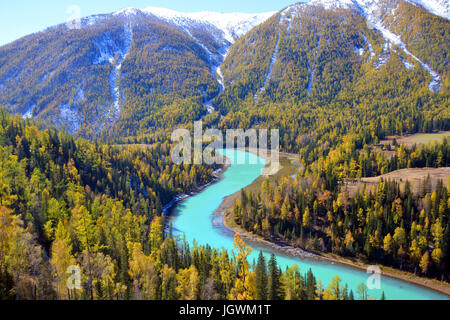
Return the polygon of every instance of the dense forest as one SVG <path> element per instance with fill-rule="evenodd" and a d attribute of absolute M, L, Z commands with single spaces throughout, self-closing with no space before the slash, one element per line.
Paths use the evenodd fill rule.
<path fill-rule="evenodd" d="M 192 27 L 181 26 L 141 12 L 95 16 L 94 22 L 83 18 L 83 28 L 72 31 L 62 24 L 0 47 L 0 105 L 0 156 L 0 299 L 369 299 L 364 283 L 354 293 L 336 276 L 329 285 L 316 280 L 311 270 L 299 270 L 297 265 L 281 271 L 273 255 L 268 261 L 261 254 L 256 262 L 246 261 L 251 249 L 236 235 L 234 252 L 190 245 L 181 237 L 173 236 L 163 210 L 179 195 L 190 193 L 213 180 L 217 165 L 176 165 L 170 160 L 172 131 L 177 128 L 193 129 L 193 122 L 202 118 L 204 129 L 279 129 L 281 151 L 298 156 L 299 173 L 295 176 L 263 181 L 257 193 L 243 192 L 231 210 L 233 221 L 246 230 L 271 241 L 367 262 L 376 263 L 448 282 L 450 275 L 450 180 L 431 183 L 431 178 L 424 179 L 416 191 L 408 181 L 379 180 L 371 189 L 363 184 L 353 193 L 347 187 L 362 178 L 375 177 L 401 169 L 450 167 L 450 140 L 411 146 L 400 145 L 395 142 L 383 144 L 389 137 L 450 130 L 450 94 L 448 58 L 450 47 L 450 22 L 410 3 L 382 0 L 387 10 L 381 21 L 405 43 L 405 49 L 388 41 L 359 11 L 342 9 L 326 10 L 320 6 L 298 5 L 285 9 L 231 43 L 203 25 Z M 82 269 L 81 289 L 67 289 L 68 267 L 75 265 Z M 437 72 L 439 89 L 430 88 L 434 76 L 418 59 Z M 222 61 L 222 80 L 216 69 Z"/>
<path fill-rule="evenodd" d="M 171 230 L 166 228 L 162 207 L 171 201 L 177 194 L 186 193 L 211 180 L 214 167 L 198 166 L 175 166 L 168 159 L 169 145 L 157 145 L 150 147 L 114 147 L 72 138 L 67 134 L 50 128 L 41 132 L 30 122 L 9 114 L 2 108 L 0 117 L 0 299 L 269 299 L 368 299 L 367 288 L 362 283 L 354 293 L 336 276 L 329 285 L 317 281 L 311 271 L 301 273 L 296 265 L 282 272 L 278 266 L 274 255 L 268 262 L 261 255 L 254 267 L 246 259 L 251 250 L 236 234 L 233 252 L 198 246 L 190 247 L 183 238 L 172 236 Z M 67 286 L 71 274 L 66 271 L 72 266 L 79 266 L 82 276 L 80 289 L 72 289 Z"/>
<path fill-rule="evenodd" d="M 369 152 L 352 158 L 350 152 L 348 158 L 336 161 L 333 153 L 326 161 L 315 164 L 314 171 L 305 166 L 295 179 L 285 178 L 277 182 L 264 181 L 258 193 L 245 194 L 244 190 L 232 209 L 234 221 L 247 230 L 273 241 L 280 241 L 296 246 L 317 251 L 334 253 L 341 256 L 356 257 L 366 262 L 375 262 L 420 274 L 448 281 L 450 261 L 449 247 L 450 243 L 450 218 L 449 199 L 450 177 L 447 182 L 441 180 L 433 187 L 429 176 L 420 185 L 417 192 L 413 191 L 407 176 L 404 183 L 381 179 L 373 188 L 369 189 L 363 183 L 353 196 L 347 188 L 346 178 L 371 176 L 403 168 L 450 166 L 450 156 L 449 139 L 445 138 L 441 143 L 409 148 L 403 145 L 396 148 L 396 155 L 389 160 Z"/>

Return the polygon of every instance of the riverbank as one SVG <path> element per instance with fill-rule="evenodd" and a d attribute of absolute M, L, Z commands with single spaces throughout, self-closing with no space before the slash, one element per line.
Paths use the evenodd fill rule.
<path fill-rule="evenodd" d="M 216 178 L 207 184 L 201 187 L 195 192 L 174 199 L 172 205 L 182 200 L 190 205 L 182 209 L 183 213 L 172 215 L 174 230 L 195 230 L 189 235 L 190 239 L 196 239 L 205 244 L 209 244 L 218 248 L 225 244 L 231 246 L 233 232 L 238 232 L 251 246 L 265 248 L 279 254 L 282 260 L 291 259 L 288 265 L 295 263 L 293 257 L 301 258 L 306 265 L 310 260 L 312 265 L 316 259 L 316 265 L 319 260 L 329 261 L 337 267 L 341 265 L 356 270 L 360 273 L 358 283 L 353 283 L 354 288 L 359 283 L 365 281 L 364 274 L 367 266 L 359 261 L 354 261 L 323 253 L 304 250 L 283 244 L 265 240 L 240 228 L 233 224 L 233 220 L 227 212 L 233 205 L 240 195 L 240 189 L 234 188 L 235 193 L 225 198 L 220 195 L 221 189 L 216 190 L 216 182 L 225 181 L 233 172 L 235 181 L 240 181 L 240 185 L 246 190 L 250 188 L 254 192 L 259 190 L 261 182 L 267 179 L 289 178 L 292 173 L 298 172 L 298 167 L 292 163 L 292 158 L 280 154 L 280 163 L 283 167 L 275 176 L 264 177 L 253 174 L 251 179 L 246 180 L 245 174 L 241 177 L 246 181 L 242 184 L 239 171 L 229 167 L 229 163 L 216 172 Z M 410 274 L 380 266 L 383 276 L 404 281 L 405 286 L 413 284 L 430 289 L 434 292 L 444 294 L 447 298 L 450 294 L 447 285 L 435 280 L 421 278 Z M 218 225 L 226 234 L 221 234 L 211 228 L 211 217 L 213 225 Z M 196 213 L 199 221 L 193 222 L 191 217 Z M 208 186 L 215 190 L 212 194 L 206 187 Z M 229 175 L 224 173 L 227 169 L 231 170 Z M 325 273 L 323 278 L 328 278 L 330 274 Z M 210 198 L 215 200 L 202 203 Z M 194 195 L 203 199 L 199 201 Z M 208 193 L 206 198 L 201 196 Z M 351 282 L 352 278 L 345 278 Z M 393 295 L 387 298 L 394 299 Z M 392 287 L 394 291 L 399 289 Z M 220 202 L 219 208 L 216 206 Z M 168 212 L 169 217 L 172 212 Z M 201 190 L 202 194 L 198 195 Z"/>
<path fill-rule="evenodd" d="M 196 195 L 201 192 L 206 188 L 213 184 L 218 182 L 223 178 L 223 174 L 228 168 L 231 164 L 228 158 L 225 158 L 225 161 L 223 167 L 212 172 L 213 179 L 209 182 L 205 184 L 200 186 L 193 191 L 188 194 L 183 194 L 175 197 L 173 200 L 163 207 L 162 211 L 165 216 L 167 212 L 170 209 L 179 202 L 183 201 L 191 197 Z"/>
<path fill-rule="evenodd" d="M 251 243 L 271 248 L 289 256 L 293 257 L 322 260 L 333 263 L 345 265 L 352 268 L 367 271 L 368 265 L 357 259 L 349 259 L 338 256 L 332 254 L 316 252 L 294 247 L 283 243 L 279 243 L 268 241 L 243 229 L 234 223 L 230 210 L 233 206 L 235 202 L 240 196 L 240 191 L 239 191 L 225 198 L 214 213 L 214 216 L 218 217 L 222 222 L 223 226 L 233 232 L 238 234 L 251 245 Z M 435 279 L 424 278 L 408 272 L 395 269 L 381 265 L 377 265 L 384 276 L 400 280 L 427 288 L 444 294 L 450 297 L 450 284 L 445 282 L 441 282 Z M 262 177 L 260 177 L 251 184 L 243 189 L 249 192 L 258 190 L 262 181 Z M 249 150 L 244 151 L 255 153 Z"/>
<path fill-rule="evenodd" d="M 238 233 L 241 237 L 250 244 L 253 243 L 266 247 L 268 247 L 292 257 L 322 260 L 333 263 L 345 265 L 359 270 L 366 271 L 369 265 L 365 264 L 360 261 L 347 259 L 330 254 L 310 251 L 280 243 L 270 242 L 257 235 L 251 233 L 243 229 L 234 223 L 230 212 L 226 212 L 232 207 L 234 203 L 240 196 L 240 192 L 238 192 L 226 198 L 214 214 L 221 217 L 223 225 L 234 233 Z M 423 278 L 408 272 L 395 269 L 381 265 L 377 265 L 380 269 L 382 275 L 400 280 L 427 288 L 445 294 L 450 297 L 450 284 L 441 282 L 435 279 Z"/>

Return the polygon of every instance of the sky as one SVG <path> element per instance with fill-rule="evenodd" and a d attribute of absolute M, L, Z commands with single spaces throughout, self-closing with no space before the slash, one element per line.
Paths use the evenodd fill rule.
<path fill-rule="evenodd" d="M 114 12 L 126 7 L 145 8 L 150 6 L 167 8 L 183 12 L 214 11 L 227 13 L 232 12 L 257 13 L 273 11 L 277 11 L 289 5 L 303 0 L 196 0 L 38 0 L 0 0 L 0 46 L 8 43 L 28 34 L 44 30 L 45 28 L 72 20 L 77 12 L 83 17 L 95 14 Z"/>

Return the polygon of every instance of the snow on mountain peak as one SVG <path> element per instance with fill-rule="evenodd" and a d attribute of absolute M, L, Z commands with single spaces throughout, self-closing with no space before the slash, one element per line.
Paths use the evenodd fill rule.
<path fill-rule="evenodd" d="M 264 22 L 277 12 L 271 12 L 255 14 L 239 13 L 222 13 L 205 11 L 205 12 L 186 13 L 175 11 L 170 9 L 155 7 L 149 7 L 141 10 L 139 9 L 128 7 L 114 13 L 114 15 L 127 15 L 125 16 L 135 15 L 140 12 L 153 15 L 168 22 L 173 23 L 182 27 L 187 27 L 196 23 L 208 24 L 213 26 L 220 30 L 224 33 L 224 37 L 228 42 L 232 43 L 256 26 Z"/>
<path fill-rule="evenodd" d="M 341 8 L 345 9 L 359 7 L 365 8 L 377 6 L 379 5 L 380 0 L 311 0 L 306 4 L 313 5 L 318 5 L 322 6 L 326 9 Z M 430 12 L 434 14 L 445 18 L 450 19 L 450 0 L 403 0 L 403 1 L 422 7 Z"/>
<path fill-rule="evenodd" d="M 450 1 L 448 0 L 405 0 L 405 1 L 422 7 L 434 14 L 443 17 L 447 19 L 450 19 Z"/>
<path fill-rule="evenodd" d="M 310 0 L 307 4 L 314 5 L 318 5 L 322 6 L 326 9 L 330 9 L 337 8 L 344 9 L 353 8 L 355 3 L 351 0 Z"/>
<path fill-rule="evenodd" d="M 226 40 L 232 43 L 238 38 L 242 36 L 256 26 L 262 23 L 271 17 L 276 12 L 270 12 L 257 14 L 235 13 L 223 13 L 204 11 L 206 12 L 184 13 L 168 9 L 153 7 L 149 7 L 142 10 L 143 12 L 154 15 L 161 19 L 180 25 L 185 26 L 197 22 L 209 24 L 222 31 Z"/>
<path fill-rule="evenodd" d="M 140 10 L 132 7 L 126 7 L 112 14 L 115 15 L 133 15 L 137 14 Z"/>

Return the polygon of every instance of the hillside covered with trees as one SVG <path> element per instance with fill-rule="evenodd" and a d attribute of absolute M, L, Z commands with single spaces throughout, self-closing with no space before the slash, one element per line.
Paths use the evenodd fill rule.
<path fill-rule="evenodd" d="M 417 193 L 413 191 L 407 176 L 404 177 L 405 182 L 402 186 L 397 182 L 383 179 L 371 190 L 362 185 L 353 196 L 348 192 L 346 181 L 350 178 L 360 178 L 410 167 L 450 167 L 449 138 L 438 144 L 416 146 L 410 149 L 400 146 L 396 149 L 397 154 L 388 161 L 377 153 L 363 152 L 358 156 L 356 149 L 346 155 L 332 152 L 326 161 L 319 161 L 311 167 L 305 166 L 295 179 L 284 178 L 277 182 L 263 181 L 259 192 L 247 194 L 243 191 L 231 211 L 235 222 L 245 229 L 269 240 L 282 242 L 295 246 L 320 252 L 327 252 L 346 257 L 354 257 L 369 263 L 379 263 L 415 273 L 448 281 L 450 260 L 449 248 L 450 234 L 450 220 L 449 197 L 450 177 L 445 181 L 440 180 L 434 188 L 429 177 L 422 182 Z"/>
<path fill-rule="evenodd" d="M 336 276 L 331 284 L 323 284 L 316 280 L 311 271 L 302 274 L 296 265 L 282 272 L 274 256 L 267 262 L 261 255 L 254 269 L 246 259 L 251 250 L 236 234 L 233 252 L 206 247 L 191 246 L 182 238 L 172 236 L 171 230 L 166 229 L 162 208 L 178 194 L 186 193 L 211 180 L 213 168 L 201 166 L 175 166 L 166 158 L 170 148 L 165 143 L 148 149 L 139 147 L 113 147 L 80 139 L 75 140 L 67 134 L 50 129 L 41 132 L 32 123 L 10 115 L 4 109 L 0 111 L 0 299 L 187 299 L 367 299 L 367 288 L 362 284 L 354 293 Z M 80 289 L 71 289 L 66 285 L 71 274 L 66 272 L 70 266 L 79 266 L 82 273 Z"/>
<path fill-rule="evenodd" d="M 338 1 L 331 7 L 317 1 L 295 4 L 255 23 L 256 27 L 230 39 L 214 24 L 171 15 L 166 19 L 148 11 L 133 9 L 81 19 L 81 28 L 70 29 L 65 23 L 0 46 L 0 299 L 258 299 L 340 300 L 369 299 L 364 283 L 353 293 L 337 276 L 328 284 L 318 281 L 311 270 L 299 270 L 296 265 L 281 271 L 274 255 L 267 262 L 262 253 L 254 264 L 246 259 L 251 250 L 239 236 L 234 237 L 234 252 L 192 244 L 173 234 L 163 210 L 180 195 L 189 194 L 214 180 L 219 165 L 175 165 L 171 160 L 171 133 L 179 127 L 192 131 L 194 121 L 203 120 L 203 129 L 279 129 L 281 151 L 297 158 L 298 174 L 260 183 L 257 192 L 243 192 L 230 210 L 234 222 L 245 230 L 272 242 L 367 263 L 379 264 L 448 283 L 450 275 L 450 179 L 432 184 L 429 177 L 415 190 L 408 181 L 379 180 L 372 188 L 361 187 L 351 194 L 347 185 L 402 169 L 450 167 L 450 140 L 410 146 L 380 143 L 389 137 L 450 130 L 450 88 L 449 83 L 450 21 L 406 0 Z M 68 268 L 75 265 L 82 269 L 81 289 L 67 289 Z M 375 14 L 365 10 L 361 3 L 377 5 Z"/>

